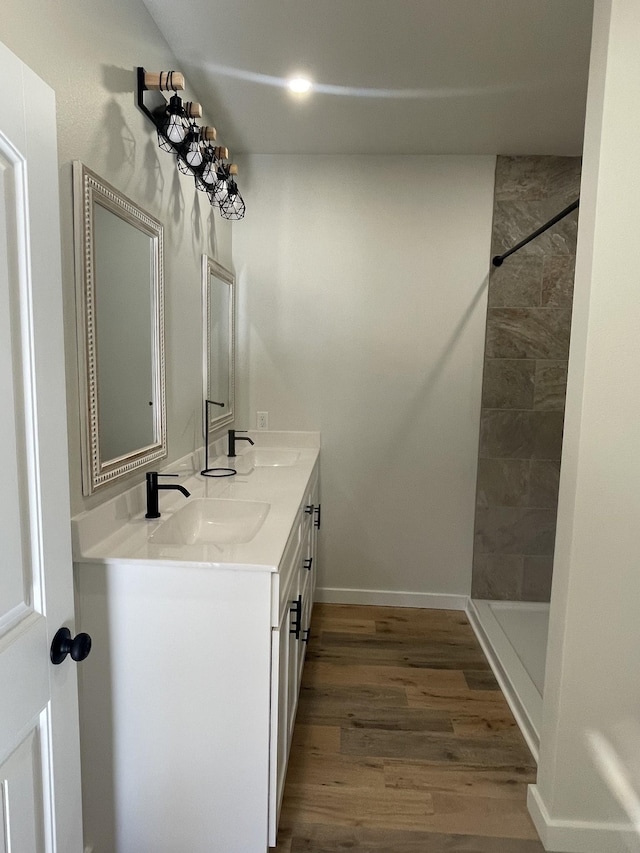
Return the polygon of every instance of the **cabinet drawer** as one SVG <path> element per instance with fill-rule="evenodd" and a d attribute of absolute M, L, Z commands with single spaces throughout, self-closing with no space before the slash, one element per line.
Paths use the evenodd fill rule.
<path fill-rule="evenodd" d="M 275 599 L 272 604 L 272 626 L 276 628 L 284 610 L 289 608 L 289 601 L 296 596 L 291 593 L 292 584 L 297 586 L 298 568 L 302 559 L 303 545 L 298 528 L 290 539 L 278 574 L 274 576 L 274 593 Z"/>

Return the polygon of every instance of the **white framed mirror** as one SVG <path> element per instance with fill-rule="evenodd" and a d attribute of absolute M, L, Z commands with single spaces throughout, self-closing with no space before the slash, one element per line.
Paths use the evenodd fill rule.
<path fill-rule="evenodd" d="M 167 455 L 166 426 L 164 329 L 163 228 L 161 223 L 77 160 L 73 165 L 74 183 L 74 214 L 79 380 L 80 384 L 83 493 L 88 495 L 118 478 Z"/>
<path fill-rule="evenodd" d="M 235 277 L 231 272 L 204 254 L 202 260 L 203 349 L 203 412 L 204 434 L 223 427 L 234 421 L 235 374 Z"/>

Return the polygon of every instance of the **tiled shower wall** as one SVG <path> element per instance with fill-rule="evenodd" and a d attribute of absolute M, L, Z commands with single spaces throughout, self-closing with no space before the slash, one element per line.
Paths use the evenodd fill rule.
<path fill-rule="evenodd" d="M 505 261 L 501 267 L 491 267 L 481 413 L 472 590 L 474 598 L 543 601 L 550 599 L 575 258 L 577 211 L 573 213 Z M 505 252 L 579 196 L 580 159 L 557 157 L 497 157 L 491 256 Z"/>

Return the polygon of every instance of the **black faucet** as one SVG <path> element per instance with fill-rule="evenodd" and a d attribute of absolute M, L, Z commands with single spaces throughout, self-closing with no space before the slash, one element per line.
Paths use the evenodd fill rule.
<path fill-rule="evenodd" d="M 158 493 L 160 489 L 166 489 L 177 490 L 183 493 L 184 497 L 190 497 L 190 492 L 182 486 L 177 484 L 158 484 L 158 476 L 178 476 L 178 474 L 160 474 L 154 471 L 146 472 L 146 486 L 147 510 L 145 517 L 149 519 L 159 518 L 160 516 L 158 501 Z"/>
<path fill-rule="evenodd" d="M 254 441 L 248 436 L 237 436 L 237 432 L 246 432 L 241 430 L 230 429 L 228 432 L 228 450 L 227 457 L 236 457 L 236 450 L 235 445 L 237 441 L 248 441 L 252 445 L 254 445 Z"/>

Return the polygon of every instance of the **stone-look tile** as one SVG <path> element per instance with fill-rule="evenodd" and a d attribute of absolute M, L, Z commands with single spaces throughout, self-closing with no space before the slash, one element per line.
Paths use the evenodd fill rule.
<path fill-rule="evenodd" d="M 562 157 L 540 156 L 516 157 L 498 156 L 496 166 L 495 191 L 496 200 L 502 201 L 518 199 L 535 200 L 546 198 L 558 199 L 560 203 L 559 209 L 571 202 L 580 194 L 581 159 L 576 157 Z"/>
<path fill-rule="evenodd" d="M 556 361 L 538 360 L 536 363 L 533 407 L 538 410 L 563 412 L 565 405 L 568 361 Z"/>
<path fill-rule="evenodd" d="M 563 412 L 541 412 L 491 410 L 483 410 L 481 414 L 480 448 L 479 453 L 480 458 L 542 459 L 551 460 L 559 460 L 561 456 L 563 421 Z"/>
<path fill-rule="evenodd" d="M 484 508 L 479 507 L 476 511 L 475 554 L 532 555 L 552 555 L 555 541 L 556 510 L 531 508 L 493 507 Z"/>
<path fill-rule="evenodd" d="M 534 359 L 568 359 L 571 313 L 566 309 L 526 308 L 493 308 L 488 310 L 486 350 L 485 357 L 513 359 L 525 358 Z"/>
<path fill-rule="evenodd" d="M 523 557 L 518 555 L 482 554 L 476 554 L 473 561 L 472 584 L 472 598 L 500 600 L 510 600 L 519 599 L 521 595 L 523 568 Z"/>
<path fill-rule="evenodd" d="M 477 493 L 476 542 L 474 553 L 473 594 L 480 597 L 543 600 L 549 596 L 562 438 L 562 429 L 569 343 L 578 214 L 576 210 L 506 260 L 501 267 L 492 269 L 489 287 L 487 329 Z M 579 197 L 581 162 L 579 158 L 538 156 L 506 157 L 497 157 L 491 256 L 506 252 Z M 534 370 L 533 401 L 525 379 Z M 524 364 L 520 370 L 511 366 L 516 359 Z"/>
<path fill-rule="evenodd" d="M 495 202 L 494 211 L 491 256 L 504 253 L 519 243 L 559 213 L 566 205 L 557 199 L 540 201 L 509 201 Z M 574 211 L 518 250 L 518 255 L 575 255 L 577 238 L 577 211 Z M 504 266 L 508 265 L 511 258 L 504 260 Z"/>
<path fill-rule="evenodd" d="M 528 409 L 533 408 L 534 399 L 535 361 L 523 359 L 489 359 L 485 361 L 482 394 L 482 406 L 486 408 L 505 409 Z"/>
<path fill-rule="evenodd" d="M 477 497 L 477 506 L 527 506 L 528 487 L 530 464 L 529 460 L 511 459 L 486 459 L 480 458 L 478 464 Z"/>
<path fill-rule="evenodd" d="M 552 255 L 544 257 L 541 290 L 541 305 L 545 307 L 562 307 L 571 308 L 573 300 L 573 291 L 575 267 L 575 254 L 570 255 Z"/>
<path fill-rule="evenodd" d="M 501 267 L 492 267 L 489 285 L 488 300 L 489 307 L 538 307 L 541 303 L 541 290 L 544 258 L 539 255 L 518 254 L 509 259 Z"/>
<path fill-rule="evenodd" d="M 522 583 L 522 599 L 526 601 L 550 601 L 553 569 L 553 556 L 525 556 Z"/>
<path fill-rule="evenodd" d="M 528 497 L 528 506 L 542 508 L 557 509 L 560 468 L 560 461 L 540 461 L 532 460 L 530 464 L 529 490 Z"/>

